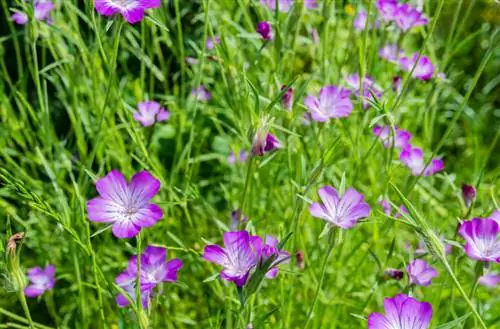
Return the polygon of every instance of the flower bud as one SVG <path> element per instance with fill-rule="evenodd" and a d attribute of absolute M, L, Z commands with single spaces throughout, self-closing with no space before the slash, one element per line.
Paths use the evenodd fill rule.
<path fill-rule="evenodd" d="M 467 208 L 469 208 L 474 200 L 476 196 L 476 190 L 473 185 L 462 184 L 461 189 L 462 187 L 462 194 L 464 202 Z"/>

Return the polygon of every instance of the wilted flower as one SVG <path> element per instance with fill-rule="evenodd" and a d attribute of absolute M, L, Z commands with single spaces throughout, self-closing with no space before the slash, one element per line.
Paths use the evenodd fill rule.
<path fill-rule="evenodd" d="M 139 232 L 143 228 L 152 226 L 163 217 L 163 213 L 160 207 L 155 204 L 151 204 L 150 201 L 158 192 L 160 188 L 160 181 L 155 178 L 147 171 L 141 171 L 134 175 L 129 184 L 121 172 L 115 169 L 104 177 L 99 179 L 96 183 L 96 188 L 100 196 L 93 199 L 87 202 L 88 216 L 91 221 L 113 223 L 112 228 L 113 234 L 119 238 L 128 238 L 135 237 Z"/>
<path fill-rule="evenodd" d="M 208 102 L 211 98 L 212 97 L 210 92 L 206 89 L 204 85 L 201 85 L 197 88 L 192 89 L 191 94 L 197 100 L 203 102 Z"/>
<path fill-rule="evenodd" d="M 282 102 L 282 106 L 283 106 L 285 110 L 289 111 L 292 109 L 294 93 L 294 89 L 290 88 L 288 88 L 286 92 L 283 94 L 281 102 Z M 283 85 L 281 88 L 281 92 L 287 86 Z"/>
<path fill-rule="evenodd" d="M 299 269 L 303 270 L 305 267 L 304 256 L 304 252 L 299 250 L 296 254 L 296 264 Z"/>
<path fill-rule="evenodd" d="M 473 186 L 465 184 L 462 184 L 461 188 L 462 190 L 462 196 L 465 204 L 467 208 L 471 205 L 476 196 L 476 190 Z"/>
<path fill-rule="evenodd" d="M 54 287 L 56 281 L 55 277 L 55 273 L 56 269 L 53 265 L 47 265 L 44 269 L 37 267 L 32 268 L 28 270 L 28 277 L 31 283 L 24 289 L 24 292 L 27 297 L 38 297 L 42 295 L 45 291 L 50 290 Z"/>
<path fill-rule="evenodd" d="M 423 151 L 419 148 L 409 146 L 400 153 L 400 159 L 403 163 L 407 165 L 414 175 L 418 175 L 429 176 L 434 174 L 444 169 L 444 162 L 440 159 L 432 159 L 431 163 L 426 167 L 425 167 Z"/>
<path fill-rule="evenodd" d="M 379 313 L 371 313 L 368 319 L 368 329 L 425 329 L 429 328 L 430 323 L 432 316 L 432 305 L 426 302 L 420 302 L 417 300 L 404 294 L 400 294 L 392 298 L 384 298 L 384 307 L 386 315 L 383 315 Z"/>
<path fill-rule="evenodd" d="M 402 69 L 410 73 L 415 65 L 412 75 L 412 77 L 417 79 L 424 80 L 429 80 L 433 76 L 435 68 L 429 58 L 425 56 L 419 56 L 417 52 L 411 57 L 403 56 L 400 60 L 400 64 Z"/>
<path fill-rule="evenodd" d="M 378 10 L 380 15 L 384 21 L 390 21 L 394 20 L 397 14 L 398 8 L 398 1 L 396 0 L 377 0 L 376 6 Z"/>
<path fill-rule="evenodd" d="M 381 48 L 380 48 L 378 53 L 381 58 L 385 59 L 390 62 L 394 63 L 398 63 L 399 58 L 403 56 L 404 54 L 403 50 L 398 47 L 397 44 L 386 44 L 386 45 Z"/>
<path fill-rule="evenodd" d="M 107 16 L 111 16 L 117 14 L 121 14 L 127 22 L 133 24 L 139 22 L 144 18 L 145 10 L 149 9 L 158 8 L 161 6 L 161 0 L 129 0 L 125 1 L 121 0 L 95 0 L 94 2 L 96 10 L 100 15 Z"/>
<path fill-rule="evenodd" d="M 389 148 L 393 147 L 403 149 L 407 148 L 410 144 L 410 140 L 412 137 L 411 133 L 403 129 L 395 127 L 395 132 L 393 132 L 390 126 L 381 126 L 377 125 L 373 128 L 373 132 L 383 143 L 384 147 Z"/>
<path fill-rule="evenodd" d="M 257 24 L 256 32 L 259 33 L 264 40 L 271 40 L 273 37 L 273 32 L 272 27 L 270 23 L 266 21 L 262 21 Z"/>
<path fill-rule="evenodd" d="M 241 163 L 245 162 L 248 158 L 248 152 L 244 151 L 240 151 L 238 156 L 238 158 L 234 152 L 232 152 L 230 153 L 227 159 L 228 163 L 232 165 L 236 163 L 237 162 Z"/>
<path fill-rule="evenodd" d="M 37 0 L 33 2 L 34 8 L 34 18 L 39 21 L 46 21 L 47 23 L 51 23 L 50 13 L 55 7 L 54 2 L 46 0 L 44 1 L 39 1 Z M 29 19 L 27 14 L 19 11 L 12 14 L 11 18 L 16 24 L 23 25 L 27 23 Z"/>
<path fill-rule="evenodd" d="M 353 105 L 349 97 L 351 93 L 349 90 L 333 86 L 327 86 L 322 88 L 321 87 L 319 99 L 313 96 L 307 96 L 304 102 L 311 114 L 312 120 L 319 122 L 325 122 L 332 118 L 340 118 L 349 116 L 353 109 Z"/>
<path fill-rule="evenodd" d="M 261 156 L 274 150 L 281 148 L 281 143 L 274 135 L 270 133 L 266 133 L 259 128 L 255 135 L 253 140 L 251 152 L 253 156 Z"/>
<path fill-rule="evenodd" d="M 124 271 L 115 278 L 115 283 L 124 290 L 132 301 L 136 302 L 136 276 L 132 274 L 128 271 Z M 149 305 L 149 301 L 152 296 L 152 288 L 151 287 L 140 290 L 140 294 L 142 306 L 145 309 L 147 309 Z M 116 303 L 121 307 L 126 307 L 130 305 L 130 303 L 127 297 L 121 293 L 116 296 Z"/>
<path fill-rule="evenodd" d="M 220 38 L 218 36 L 214 36 L 214 38 L 209 37 L 206 41 L 206 42 L 205 46 L 207 50 L 212 50 L 215 46 L 216 45 L 220 44 Z"/>
<path fill-rule="evenodd" d="M 496 273 L 489 273 L 479 277 L 478 282 L 480 284 L 488 287 L 493 288 L 500 284 L 500 275 Z"/>
<path fill-rule="evenodd" d="M 138 110 L 133 116 L 136 121 L 140 122 L 143 126 L 147 127 L 152 125 L 156 122 L 166 121 L 170 117 L 170 113 L 163 108 L 158 102 L 152 101 L 145 101 L 137 104 Z"/>
<path fill-rule="evenodd" d="M 499 238 L 500 226 L 495 220 L 491 219 L 473 218 L 474 219 L 462 223 L 459 230 L 460 235 L 466 240 L 465 251 L 468 256 L 473 259 L 485 262 L 493 262 L 500 263 L 500 242 Z"/>
<path fill-rule="evenodd" d="M 279 240 L 272 236 L 267 235 L 264 242 L 259 236 L 251 236 L 251 242 L 252 246 L 256 252 L 258 258 L 259 266 L 264 265 L 269 259 L 273 258 L 273 259 L 267 270 L 266 274 L 266 278 L 273 279 L 278 275 L 279 270 L 278 265 L 288 262 L 290 257 L 290 253 L 286 251 L 278 249 Z"/>
<path fill-rule="evenodd" d="M 415 259 L 406 267 L 409 278 L 410 284 L 425 286 L 430 286 L 432 279 L 438 276 L 438 274 L 435 268 L 429 265 L 425 261 L 420 259 Z"/>
<path fill-rule="evenodd" d="M 293 5 L 293 0 L 278 0 L 278 10 L 281 12 L 288 12 L 291 8 Z M 261 4 L 267 6 L 270 10 L 275 11 L 276 7 L 276 0 L 260 0 Z"/>
<path fill-rule="evenodd" d="M 391 268 L 389 268 L 384 271 L 384 274 L 388 277 L 396 280 L 399 281 L 404 277 L 404 273 L 402 270 Z"/>
<path fill-rule="evenodd" d="M 231 219 L 230 230 L 233 231 L 237 231 L 240 224 L 245 224 L 248 220 L 247 216 L 246 216 L 242 213 L 241 209 L 237 209 L 231 212 Z"/>
<path fill-rule="evenodd" d="M 340 227 L 344 229 L 348 229 L 355 225 L 357 221 L 369 215 L 370 211 L 370 206 L 364 200 L 364 196 L 351 187 L 347 189 L 343 196 L 339 197 L 336 189 L 331 186 L 324 186 L 318 190 L 318 193 L 322 202 L 320 203 L 312 203 L 310 206 L 310 212 L 313 217 L 320 218 L 326 221 L 330 224 Z"/>
<path fill-rule="evenodd" d="M 407 31 L 413 27 L 424 25 L 428 24 L 428 19 L 418 10 L 410 5 L 405 3 L 399 6 L 396 12 L 394 19 L 398 27 L 403 31 Z"/>

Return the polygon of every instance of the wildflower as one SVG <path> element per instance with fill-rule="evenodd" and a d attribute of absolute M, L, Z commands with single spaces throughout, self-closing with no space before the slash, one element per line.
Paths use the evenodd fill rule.
<path fill-rule="evenodd" d="M 284 94 L 283 94 L 281 102 L 285 110 L 289 111 L 292 109 L 294 93 L 294 89 L 290 88 L 288 88 Z M 282 84 L 281 91 L 285 89 L 286 87 L 287 86 L 283 85 Z"/>
<path fill-rule="evenodd" d="M 170 113 L 163 108 L 158 102 L 152 101 L 145 101 L 141 102 L 137 105 L 138 111 L 134 113 L 133 117 L 136 121 L 140 122 L 143 126 L 147 127 L 152 125 L 156 122 L 166 121 L 170 117 Z"/>
<path fill-rule="evenodd" d="M 401 149 L 404 149 L 410 146 L 410 140 L 412 137 L 411 133 L 405 130 L 396 127 L 394 133 L 390 126 L 381 126 L 377 125 L 373 128 L 373 132 L 383 143 L 384 147 L 389 148 L 393 147 Z"/>
<path fill-rule="evenodd" d="M 233 231 L 237 231 L 240 224 L 245 224 L 248 220 L 247 216 L 246 216 L 242 213 L 241 209 L 237 209 L 231 212 L 231 219 L 230 230 Z"/>
<path fill-rule="evenodd" d="M 384 303 L 385 315 L 376 312 L 371 314 L 368 319 L 368 329 L 425 329 L 429 328 L 430 323 L 432 316 L 432 307 L 430 303 L 425 302 L 421 302 L 404 294 L 399 294 L 392 298 L 385 298 Z"/>
<path fill-rule="evenodd" d="M 293 0 L 278 0 L 278 11 L 283 12 L 288 12 L 291 8 L 293 5 Z M 268 7 L 270 10 L 275 11 L 276 9 L 276 0 L 260 0 L 261 4 Z"/>
<path fill-rule="evenodd" d="M 34 8 L 34 18 L 39 21 L 45 21 L 50 24 L 51 20 L 50 13 L 55 9 L 55 5 L 52 1 L 44 0 L 45 1 L 40 0 L 40 1 L 37 0 L 33 2 Z M 12 14 L 11 18 L 15 23 L 19 25 L 23 25 L 27 23 L 29 19 L 27 14 L 23 12 L 18 11 Z"/>
<path fill-rule="evenodd" d="M 413 175 L 419 176 L 417 175 L 429 176 L 434 174 L 444 169 L 444 162 L 440 159 L 432 159 L 431 163 L 426 167 L 424 160 L 423 151 L 419 148 L 415 148 L 410 146 L 402 151 L 399 158 L 412 171 Z"/>
<path fill-rule="evenodd" d="M 394 76 L 392 80 L 392 87 L 393 91 L 394 91 L 399 94 L 402 90 L 402 78 L 399 76 Z"/>
<path fill-rule="evenodd" d="M 384 21 L 390 21 L 394 20 L 398 12 L 398 1 L 396 0 L 377 0 L 376 6 L 378 11 L 380 15 Z"/>
<path fill-rule="evenodd" d="M 100 15 L 107 16 L 111 16 L 117 14 L 121 14 L 127 22 L 133 24 L 139 22 L 143 20 L 145 14 L 145 10 L 149 9 L 158 8 L 161 6 L 161 0 L 129 0 L 125 1 L 121 0 L 95 0 L 94 3 L 97 11 Z"/>
<path fill-rule="evenodd" d="M 251 152 L 253 156 L 263 156 L 263 155 L 279 148 L 281 148 L 281 143 L 273 134 L 269 133 L 265 133 L 259 129 L 256 134 L 253 141 L 252 146 Z"/>
<path fill-rule="evenodd" d="M 135 237 L 142 228 L 151 226 L 161 219 L 163 215 L 161 208 L 155 204 L 148 203 L 157 194 L 160 188 L 160 181 L 155 178 L 147 171 L 141 171 L 134 175 L 129 184 L 121 172 L 115 169 L 104 177 L 98 180 L 96 184 L 96 188 L 100 196 L 93 199 L 87 202 L 88 215 L 90 220 L 96 222 L 106 222 L 113 223 L 112 228 L 113 234 L 119 238 L 128 238 Z"/>
<path fill-rule="evenodd" d="M 307 9 L 316 9 L 318 6 L 317 0 L 304 0 L 304 4 Z"/>
<path fill-rule="evenodd" d="M 479 277 L 478 282 L 480 284 L 487 287 L 493 288 L 500 284 L 500 275 L 496 273 L 488 273 L 490 274 L 486 274 Z"/>
<path fill-rule="evenodd" d="M 362 9 L 364 10 L 360 10 L 357 15 L 353 22 L 353 25 L 356 30 L 361 31 L 365 29 L 367 24 L 367 14 L 366 10 Z"/>
<path fill-rule="evenodd" d="M 492 219 L 497 222 L 500 227 L 500 209 L 498 209 L 494 211 L 489 217 L 491 219 Z"/>
<path fill-rule="evenodd" d="M 207 50 L 211 50 L 215 48 L 215 45 L 219 45 L 220 43 L 220 37 L 216 36 L 215 35 L 212 39 L 211 37 L 206 40 L 206 42 L 205 46 Z"/>
<path fill-rule="evenodd" d="M 420 56 L 416 52 L 412 57 L 408 57 L 404 56 L 400 59 L 400 65 L 402 69 L 408 72 L 411 72 L 413 68 L 412 77 L 421 80 L 429 80 L 433 76 L 435 68 L 429 58 L 425 56 Z M 416 67 L 413 69 L 414 65 Z"/>
<path fill-rule="evenodd" d="M 388 277 L 396 280 L 399 281 L 404 277 L 404 273 L 402 270 L 391 268 L 389 268 L 384 271 L 384 274 Z"/>
<path fill-rule="evenodd" d="M 211 98 L 212 97 L 210 92 L 206 89 L 204 85 L 200 85 L 198 88 L 192 89 L 191 94 L 197 100 L 203 102 L 208 102 Z"/>
<path fill-rule="evenodd" d="M 257 26 L 256 31 L 261 35 L 262 39 L 267 40 L 271 40 L 273 37 L 273 32 L 272 27 L 270 23 L 266 21 L 262 21 L 257 24 Z"/>
<path fill-rule="evenodd" d="M 473 259 L 485 262 L 493 262 L 500 263 L 500 242 L 499 238 L 500 226 L 495 220 L 487 218 L 488 219 L 474 218 L 471 220 L 465 221 L 460 225 L 459 234 L 466 240 L 465 251 L 468 256 Z"/>
<path fill-rule="evenodd" d="M 462 190 L 462 196 L 465 204 L 467 208 L 469 208 L 476 196 L 476 190 L 473 186 L 465 184 L 462 184 L 461 188 Z"/>
<path fill-rule="evenodd" d="M 124 271 L 115 278 L 115 283 L 124 290 L 132 301 L 136 302 L 136 276 L 128 271 Z M 147 309 L 149 305 L 149 301 L 152 296 L 152 287 L 147 287 L 149 288 L 141 289 L 140 292 L 141 302 L 144 309 Z M 126 307 L 130 305 L 129 299 L 121 293 L 116 297 L 116 302 L 121 308 Z"/>
<path fill-rule="evenodd" d="M 38 297 L 42 295 L 45 291 L 50 290 L 54 287 L 56 281 L 55 276 L 55 267 L 52 265 L 47 265 L 44 269 L 37 267 L 32 268 L 28 270 L 28 277 L 31 283 L 24 290 L 25 295 L 28 297 Z"/>
<path fill-rule="evenodd" d="M 400 218 L 404 216 L 402 215 L 408 215 L 409 213 L 408 209 L 403 205 L 400 205 L 399 209 L 396 211 L 395 218 Z"/>
<path fill-rule="evenodd" d="M 209 245 L 205 247 L 203 257 L 207 261 L 220 265 L 224 268 L 221 272 L 221 278 L 225 280 L 232 281 L 239 287 L 242 287 L 247 282 L 250 272 L 256 265 L 259 259 L 252 249 L 249 232 L 245 231 L 239 231 L 235 232 L 228 232 L 224 233 L 224 244 L 225 248 L 223 248 L 218 245 Z"/>
<path fill-rule="evenodd" d="M 428 19 L 418 10 L 410 5 L 405 3 L 399 6 L 396 12 L 394 19 L 398 27 L 403 31 L 407 31 L 413 27 L 424 25 L 428 24 Z"/>
<path fill-rule="evenodd" d="M 227 159 L 228 163 L 232 165 L 236 163 L 237 162 L 241 163 L 245 162 L 248 158 L 248 152 L 244 151 L 240 151 L 238 157 L 235 156 L 237 155 L 233 152 L 230 153 Z"/>
<path fill-rule="evenodd" d="M 340 197 L 339 196 L 336 189 L 331 186 L 324 186 L 318 190 L 318 193 L 322 202 L 320 203 L 312 203 L 310 207 L 310 212 L 313 217 L 320 218 L 326 221 L 330 224 L 346 229 L 348 229 L 355 225 L 358 220 L 368 216 L 370 212 L 370 206 L 364 200 L 364 196 L 352 188 L 348 188 L 344 195 Z"/>
<path fill-rule="evenodd" d="M 364 109 L 368 108 L 370 104 L 369 105 L 368 98 L 374 101 L 382 96 L 382 92 L 380 87 L 376 85 L 373 79 L 369 76 L 365 76 L 363 82 L 363 107 Z M 358 73 L 347 76 L 345 79 L 347 83 L 354 92 L 357 98 L 359 97 L 361 92 L 360 85 L 360 77 Z"/>
<path fill-rule="evenodd" d="M 349 98 L 351 93 L 349 90 L 333 86 L 327 86 L 322 88 L 321 87 L 319 99 L 313 96 L 307 96 L 304 102 L 311 114 L 312 120 L 319 122 L 325 122 L 332 118 L 340 118 L 349 116 L 353 109 L 353 104 Z"/>
<path fill-rule="evenodd" d="M 404 55 L 403 50 L 399 48 L 396 44 L 386 44 L 386 45 L 381 48 L 380 48 L 378 53 L 380 57 L 390 62 L 394 63 L 398 63 L 398 59 Z"/>
<path fill-rule="evenodd" d="M 266 278 L 273 279 L 278 275 L 279 270 L 277 266 L 283 263 L 288 262 L 290 257 L 290 253 L 286 251 L 280 250 L 278 248 L 279 241 L 273 236 L 267 235 L 264 242 L 259 236 L 251 236 L 251 243 L 256 252 L 259 261 L 259 265 L 261 266 L 273 257 L 272 261 L 268 268 L 268 270 L 266 274 Z"/>
<path fill-rule="evenodd" d="M 406 269 L 409 277 L 410 284 L 425 286 L 429 286 L 433 278 L 437 277 L 438 273 L 434 267 L 428 265 L 426 261 L 419 259 L 417 259 L 410 262 Z"/>
<path fill-rule="evenodd" d="M 380 197 L 377 203 L 383 208 L 385 214 L 389 216 L 391 215 L 391 206 L 388 200 L 381 197 Z"/>
<path fill-rule="evenodd" d="M 304 256 L 304 252 L 302 251 L 297 251 L 296 255 L 296 264 L 299 269 L 302 270 L 305 268 Z"/>

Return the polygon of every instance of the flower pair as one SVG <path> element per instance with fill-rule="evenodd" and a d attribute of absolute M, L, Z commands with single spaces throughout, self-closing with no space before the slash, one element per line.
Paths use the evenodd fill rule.
<path fill-rule="evenodd" d="M 52 20 L 50 16 L 51 12 L 54 10 L 55 6 L 53 2 L 48 0 L 37 0 L 33 2 L 33 11 L 35 20 L 41 21 L 45 21 L 50 24 Z M 29 19 L 27 14 L 21 11 L 17 11 L 12 14 L 11 18 L 16 24 L 23 25 L 27 23 Z"/>
<path fill-rule="evenodd" d="M 428 23 L 428 19 L 417 9 L 406 3 L 402 4 L 398 3 L 398 0 L 378 0 L 376 4 L 377 9 L 381 18 L 385 21 L 394 21 L 401 30 L 406 31 L 414 27 L 425 25 Z"/>
<path fill-rule="evenodd" d="M 418 53 L 414 53 L 413 55 L 409 56 L 405 55 L 403 50 L 399 48 L 396 44 L 388 44 L 379 49 L 379 56 L 384 59 L 392 63 L 399 65 L 402 70 L 409 72 L 411 72 L 413 78 L 423 80 L 428 80 L 432 78 L 435 72 L 435 67 L 429 58 Z"/>

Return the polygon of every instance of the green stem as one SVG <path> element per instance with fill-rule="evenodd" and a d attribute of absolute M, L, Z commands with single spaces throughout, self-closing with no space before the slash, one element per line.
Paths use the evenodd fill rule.
<path fill-rule="evenodd" d="M 21 303 L 23 310 L 28 320 L 29 326 L 30 329 L 34 329 L 35 328 L 34 325 L 26 300 L 24 293 L 24 290 L 20 290 L 19 293 L 19 299 Z"/>

